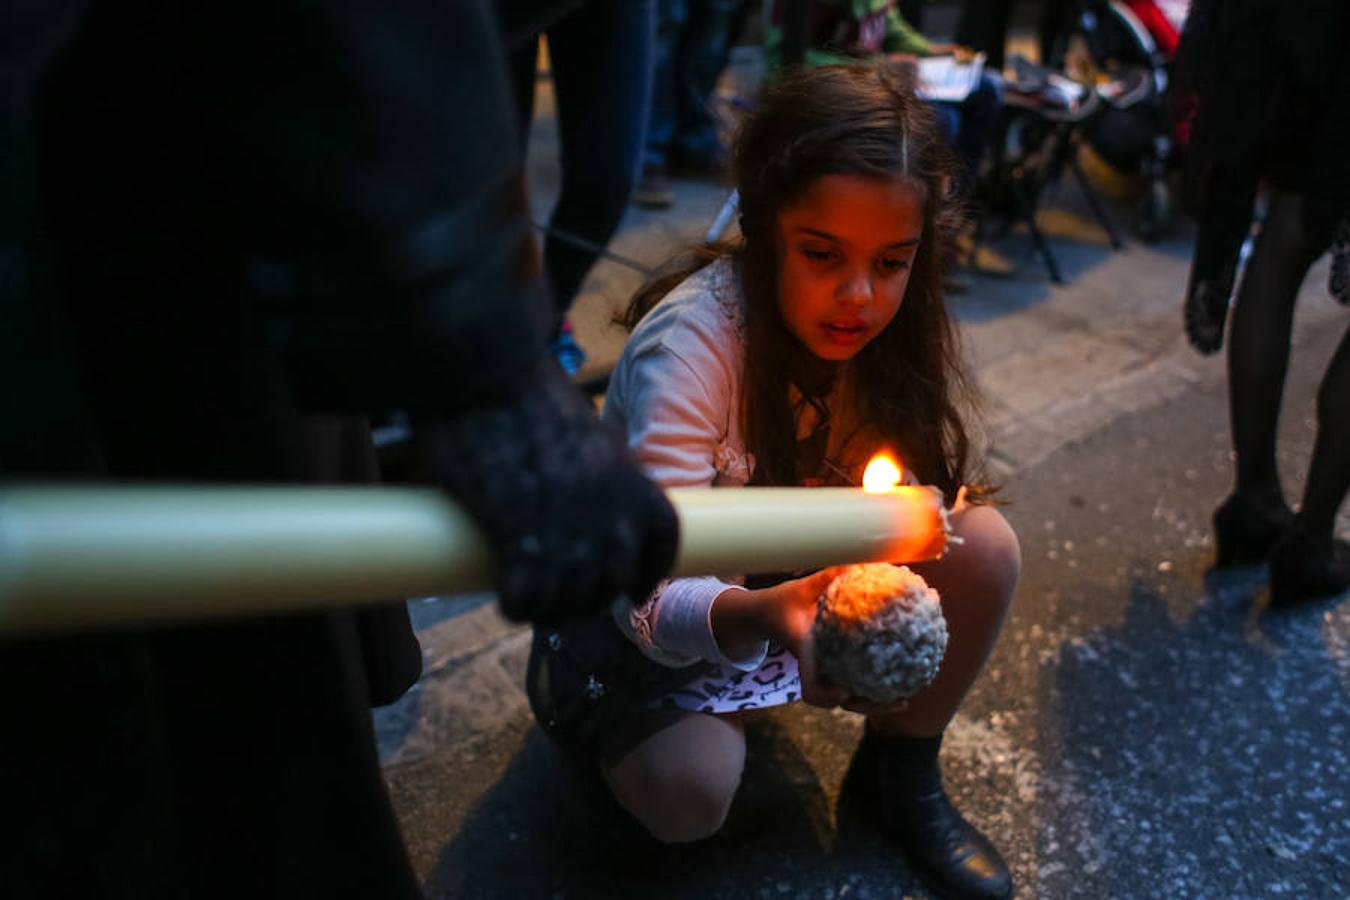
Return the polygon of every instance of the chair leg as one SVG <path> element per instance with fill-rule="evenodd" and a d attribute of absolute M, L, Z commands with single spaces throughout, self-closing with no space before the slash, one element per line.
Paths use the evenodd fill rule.
<path fill-rule="evenodd" d="M 1113 249 L 1118 250 L 1122 248 L 1123 243 L 1113 219 L 1106 210 L 1098 193 L 1087 178 L 1076 158 L 1070 158 L 1068 165 L 1094 216 L 1107 233 L 1109 242 Z"/>
<path fill-rule="evenodd" d="M 981 213 L 976 215 L 974 219 L 970 247 L 967 256 L 967 268 L 978 271 L 978 254 L 983 241 L 984 215 Z"/>
<path fill-rule="evenodd" d="M 1050 280 L 1058 285 L 1064 284 L 1064 275 L 1060 274 L 1060 262 L 1050 248 L 1050 243 L 1039 225 L 1035 224 L 1035 211 L 1041 203 L 1041 195 L 1048 184 L 1040 170 L 1032 174 L 1028 172 L 1026 181 L 1012 185 L 1012 199 L 1017 205 L 1018 218 L 1026 222 L 1026 230 L 1031 237 L 1031 247 L 1035 253 L 1039 255 L 1050 275 Z"/>
<path fill-rule="evenodd" d="M 1026 223 L 1034 251 L 1042 258 L 1052 282 L 1062 286 L 1064 282 L 1057 260 L 1047 239 L 1036 223 L 1036 213 L 1041 195 L 1046 187 L 1043 182 L 1028 190 L 1025 186 L 1014 190 L 1014 198 L 1020 218 Z M 1039 176 L 1029 176 L 1035 179 Z"/>
<path fill-rule="evenodd" d="M 1052 282 L 1061 286 L 1065 283 L 1060 271 L 1056 258 L 1047 240 L 1035 222 L 1034 213 L 1028 213 L 1026 219 L 1033 246 L 1042 258 L 1045 264 Z"/>

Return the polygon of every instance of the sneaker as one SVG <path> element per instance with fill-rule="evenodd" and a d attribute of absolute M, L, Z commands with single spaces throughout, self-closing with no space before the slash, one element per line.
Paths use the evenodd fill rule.
<path fill-rule="evenodd" d="M 586 362 L 587 356 L 573 336 L 571 322 L 565 322 L 559 335 L 551 342 L 550 349 L 561 367 L 568 376 L 574 376 Z"/>
<path fill-rule="evenodd" d="M 671 207 L 674 201 L 673 189 L 667 176 L 666 167 L 662 164 L 644 164 L 637 182 L 632 191 L 631 200 L 635 205 L 650 209 L 663 209 Z"/>

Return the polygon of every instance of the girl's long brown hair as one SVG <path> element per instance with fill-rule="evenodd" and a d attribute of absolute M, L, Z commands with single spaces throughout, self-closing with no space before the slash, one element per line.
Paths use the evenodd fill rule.
<path fill-rule="evenodd" d="M 923 199 L 924 234 L 913 261 L 905 298 L 892 322 L 854 358 L 857 410 L 867 425 L 898 452 L 923 483 L 937 485 L 950 500 L 969 477 L 970 441 L 962 415 L 977 405 L 973 387 L 961 361 L 957 336 L 945 305 L 942 288 L 945 248 L 960 219 L 949 190 L 957 164 L 939 133 L 932 112 L 915 97 L 906 71 L 884 63 L 870 66 L 828 66 L 785 73 L 767 89 L 740 132 L 735 149 L 735 172 L 740 198 L 740 244 L 703 247 L 638 291 L 624 321 L 631 327 L 685 276 L 725 254 L 736 258 L 746 303 L 746 345 L 743 404 L 747 449 L 756 459 L 755 483 L 788 485 L 800 482 L 795 459 L 796 430 L 788 389 L 793 373 L 809 370 L 811 355 L 786 328 L 778 307 L 778 215 L 818 177 L 835 174 L 911 181 Z M 972 484 L 972 500 L 987 496 L 993 489 Z"/>

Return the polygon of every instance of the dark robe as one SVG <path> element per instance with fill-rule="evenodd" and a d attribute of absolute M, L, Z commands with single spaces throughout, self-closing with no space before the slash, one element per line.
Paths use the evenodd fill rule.
<path fill-rule="evenodd" d="M 359 481 L 374 475 L 366 414 L 396 407 L 428 420 L 516 397 L 543 351 L 548 309 L 535 272 L 502 57 L 487 4 L 470 1 L 121 3 L 15 0 L 3 15 L 0 60 L 0 478 L 250 483 Z M 378 766 L 368 706 L 394 699 L 417 677 L 421 658 L 401 603 L 373 597 L 369 607 L 225 622 L 0 640 L 0 796 L 9 828 L 0 850 L 0 897 L 410 897 L 418 894 Z"/>

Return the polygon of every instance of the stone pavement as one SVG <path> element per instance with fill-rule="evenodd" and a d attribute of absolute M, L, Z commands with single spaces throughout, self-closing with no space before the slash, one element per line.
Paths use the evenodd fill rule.
<path fill-rule="evenodd" d="M 1231 480 L 1222 361 L 1193 354 L 1181 336 L 1179 304 L 1191 246 L 1186 228 L 1158 244 L 1111 251 L 1067 181 L 1045 217 L 1069 284 L 1052 286 L 1035 260 L 1005 279 L 978 278 L 953 302 L 986 400 L 991 464 L 1011 503 L 1005 510 L 1023 542 L 1024 570 L 1012 614 L 988 667 L 948 732 L 942 758 L 950 792 L 1007 855 L 1021 897 L 1350 897 L 1350 606 L 1341 599 L 1282 614 L 1265 609 L 1264 571 L 1207 572 L 1213 549 L 1207 518 Z M 412 603 L 426 658 L 425 676 L 409 696 L 376 716 L 389 783 L 414 863 L 432 897 L 881 898 L 925 895 L 900 858 L 840 794 L 860 718 L 796 705 L 762 714 L 752 723 L 746 780 L 722 834 L 698 845 L 661 848 L 612 805 L 595 776 L 571 768 L 533 726 L 520 688 L 529 632 L 501 621 L 487 596 Z M 1305 285 L 1279 449 L 1288 493 L 1297 498 L 1311 445 L 1315 386 L 1350 317 L 1326 297 L 1324 262 Z M 680 183 L 673 211 L 629 213 L 612 249 L 649 267 L 702 234 L 726 194 L 718 184 Z M 616 357 L 623 335 L 607 323 L 643 276 L 610 261 L 599 265 L 576 309 L 576 328 L 597 372 Z M 546 116 L 539 117 L 530 172 L 541 219 L 556 180 Z M 1339 533 L 1350 536 L 1350 511 L 1343 511 Z M 1017 255 L 1016 234 L 1002 251 Z"/>

